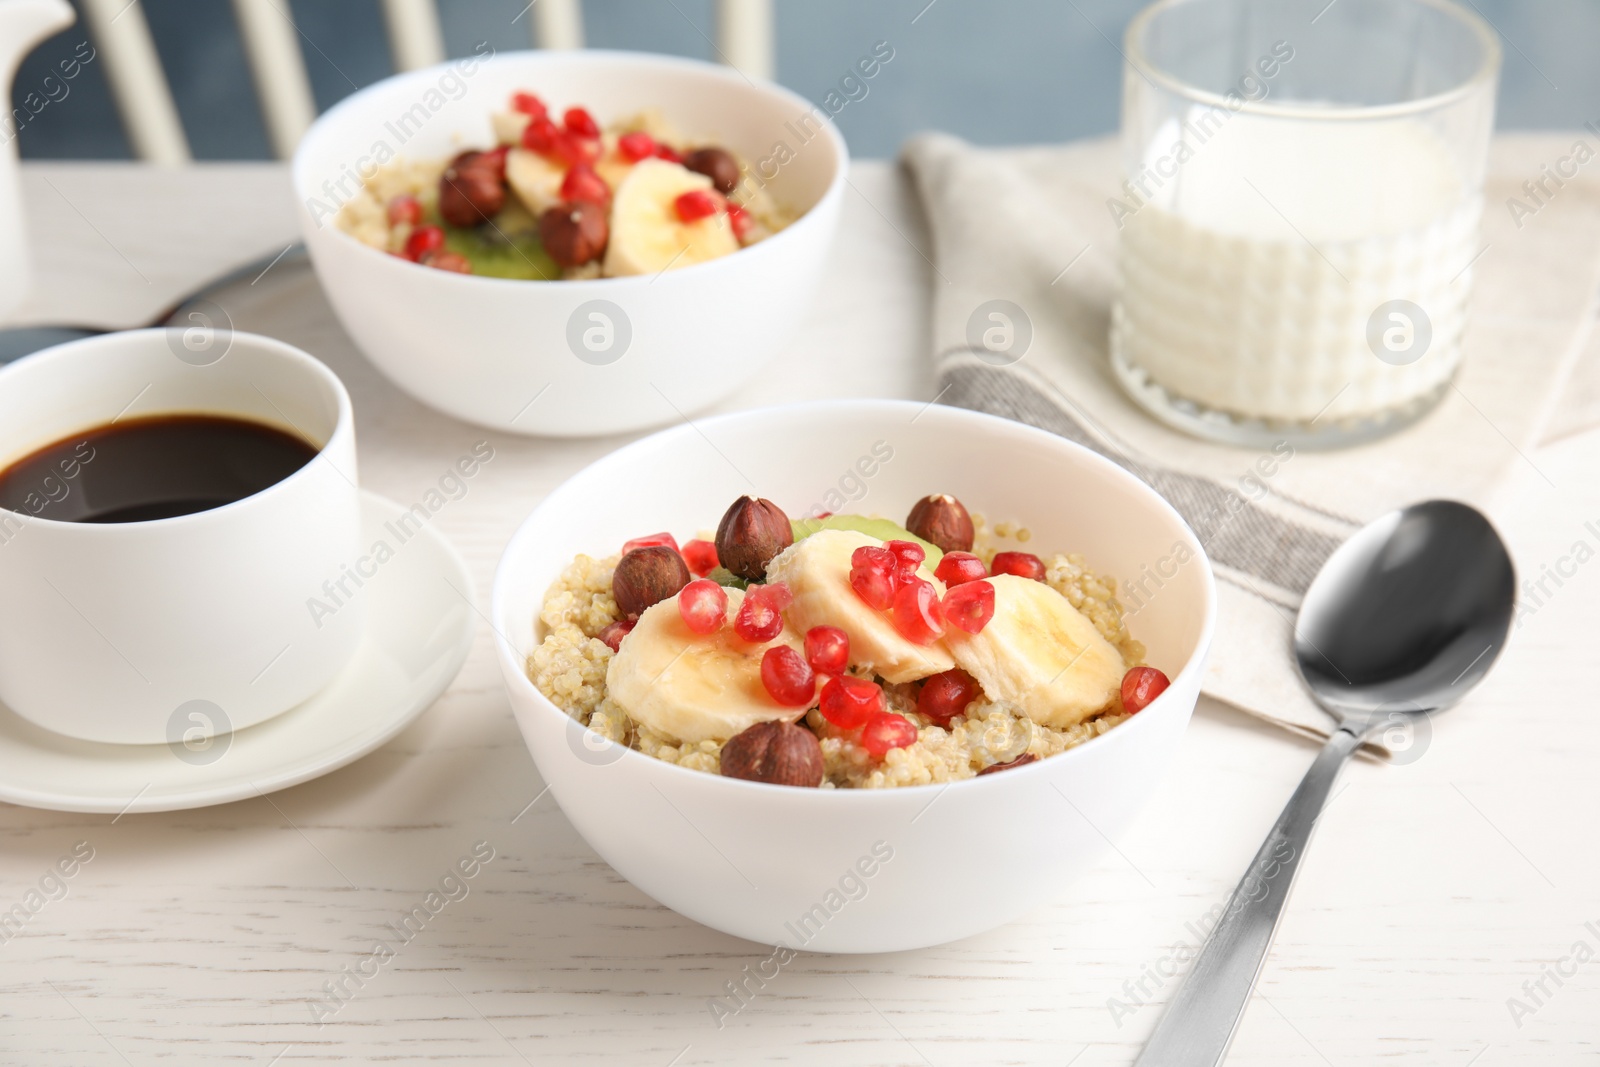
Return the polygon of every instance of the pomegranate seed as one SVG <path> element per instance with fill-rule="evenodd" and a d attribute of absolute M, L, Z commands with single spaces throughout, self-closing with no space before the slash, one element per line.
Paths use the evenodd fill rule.
<path fill-rule="evenodd" d="M 1045 567 L 1042 560 L 1034 554 L 1023 552 L 1008 552 L 997 553 L 994 557 L 991 570 L 994 575 L 1009 574 L 1041 581 L 1045 580 Z"/>
<path fill-rule="evenodd" d="M 979 686 L 971 676 L 958 668 L 931 676 L 925 680 L 918 694 L 917 711 L 940 725 L 947 725 L 953 717 L 964 713 L 966 708 L 980 693 Z"/>
<path fill-rule="evenodd" d="M 774 700 L 785 706 L 804 707 L 810 704 L 816 692 L 816 681 L 814 671 L 795 650 L 785 645 L 779 645 L 768 649 L 763 656 L 761 664 L 761 676 L 764 687 Z"/>
<path fill-rule="evenodd" d="M 739 205 L 729 202 L 727 206 L 727 212 L 731 228 L 736 239 L 743 242 L 754 226 L 754 220 L 748 211 Z"/>
<path fill-rule="evenodd" d="M 524 127 L 521 139 L 522 146 L 537 153 L 548 154 L 553 150 L 555 140 L 560 130 L 546 117 L 540 116 L 535 118 Z"/>
<path fill-rule="evenodd" d="M 678 593 L 678 606 L 681 617 L 690 630 L 697 634 L 708 635 L 717 631 L 725 621 L 728 597 L 724 589 L 714 581 L 702 578 L 691 582 Z"/>
<path fill-rule="evenodd" d="M 665 144 L 657 144 L 655 151 L 655 156 L 666 161 L 680 164 L 681 165 L 683 161 L 683 156 L 670 146 Z"/>
<path fill-rule="evenodd" d="M 794 599 L 793 593 L 785 582 L 779 581 L 757 586 L 776 608 L 781 611 L 788 608 Z"/>
<path fill-rule="evenodd" d="M 928 553 L 923 552 L 923 546 L 914 541 L 884 541 L 883 547 L 893 553 L 894 557 L 902 563 L 915 563 L 919 564 L 928 557 Z"/>
<path fill-rule="evenodd" d="M 958 551 L 946 552 L 935 570 L 935 576 L 948 587 L 952 587 L 987 577 L 988 571 L 979 557 L 970 553 Z"/>
<path fill-rule="evenodd" d="M 550 153 L 571 167 L 581 164 L 591 164 L 599 157 L 599 141 L 577 136 L 567 131 L 558 131 L 553 137 Z"/>
<path fill-rule="evenodd" d="M 884 702 L 881 688 L 874 682 L 848 676 L 838 676 L 828 680 L 822 689 L 819 708 L 822 714 L 830 723 L 843 729 L 854 729 L 866 723 L 870 716 L 883 710 Z"/>
<path fill-rule="evenodd" d="M 662 532 L 627 540 L 622 547 L 620 554 L 625 555 L 634 550 L 640 548 L 659 546 L 664 546 L 681 553 L 678 543 L 670 532 Z"/>
<path fill-rule="evenodd" d="M 563 123 L 566 129 L 576 136 L 589 139 L 598 139 L 600 135 L 600 130 L 595 120 L 587 110 L 581 107 L 571 107 L 564 112 Z"/>
<path fill-rule="evenodd" d="M 514 92 L 511 98 L 511 107 L 513 111 L 529 115 L 535 120 L 547 119 L 548 115 L 548 109 L 542 100 L 534 94 L 524 91 Z"/>
<path fill-rule="evenodd" d="M 581 201 L 590 202 L 602 208 L 608 206 L 611 200 L 611 189 L 588 163 L 579 163 L 571 167 L 560 186 L 559 193 L 562 200 L 570 202 Z"/>
<path fill-rule="evenodd" d="M 618 140 L 617 146 L 619 154 L 630 163 L 635 163 L 652 156 L 656 153 L 657 145 L 654 139 L 647 133 L 636 131 L 622 135 Z"/>
<path fill-rule="evenodd" d="M 895 561 L 893 570 L 897 588 L 902 585 L 921 580 L 917 572 L 925 557 L 925 553 L 921 546 L 909 541 L 892 540 L 885 543 L 885 547 L 893 556 Z"/>
<path fill-rule="evenodd" d="M 941 604 L 941 610 L 946 621 L 968 633 L 975 634 L 981 632 L 993 617 L 996 611 L 994 586 L 988 581 L 973 581 L 951 588 L 946 594 Z"/>
<path fill-rule="evenodd" d="M 764 586 L 756 585 L 749 587 L 734 619 L 733 628 L 739 637 L 751 643 L 764 643 L 777 637 L 783 626 L 780 604 L 781 597 Z"/>
<path fill-rule="evenodd" d="M 424 254 L 418 261 L 422 264 L 432 268 L 456 273 L 469 274 L 473 273 L 472 265 L 469 259 L 463 255 L 447 250 L 440 250 Z"/>
<path fill-rule="evenodd" d="M 901 715 L 890 712 L 881 712 L 871 715 L 862 730 L 861 743 L 870 755 L 882 759 L 891 749 L 907 747 L 918 739 L 918 729 L 912 722 Z"/>
<path fill-rule="evenodd" d="M 679 219 L 687 224 L 714 216 L 721 208 L 721 197 L 709 190 L 692 190 L 680 195 L 673 203 Z"/>
<path fill-rule="evenodd" d="M 596 636 L 615 652 L 619 650 L 622 639 L 635 627 L 637 620 L 620 620 L 607 625 Z"/>
<path fill-rule="evenodd" d="M 893 555 L 886 549 L 873 546 L 864 546 L 855 550 L 852 556 L 852 566 L 849 579 L 852 587 L 861 599 L 876 610 L 886 610 L 891 607 L 895 590 Z"/>
<path fill-rule="evenodd" d="M 425 254 L 436 251 L 443 247 L 445 236 L 442 227 L 428 225 L 416 227 L 407 240 L 404 247 L 404 256 L 413 261 L 418 261 Z"/>
<path fill-rule="evenodd" d="M 886 574 L 892 574 L 896 564 L 895 556 L 885 547 L 866 545 L 854 550 L 851 557 L 852 569 L 862 568 L 882 571 Z"/>
<path fill-rule="evenodd" d="M 1158 697 L 1169 687 L 1170 681 L 1164 673 L 1157 669 L 1145 665 L 1129 669 L 1121 684 L 1121 696 L 1125 711 L 1131 715 L 1141 711 Z"/>
<path fill-rule="evenodd" d="M 900 586 L 893 595 L 893 622 L 897 631 L 908 640 L 920 645 L 930 644 L 943 634 L 945 626 L 937 592 L 931 583 L 919 579 Z"/>
<path fill-rule="evenodd" d="M 898 540 L 891 540 L 885 543 L 885 547 L 894 555 L 896 563 L 895 570 L 897 581 L 902 584 L 916 579 L 918 570 L 925 558 L 925 551 L 921 546 L 913 542 Z"/>
<path fill-rule="evenodd" d="M 414 226 L 421 222 L 423 211 L 421 204 L 415 196 L 407 195 L 399 195 L 390 200 L 387 206 L 387 216 L 390 226 L 407 225 Z"/>
<path fill-rule="evenodd" d="M 817 672 L 835 675 L 842 674 L 849 665 L 849 636 L 841 629 L 830 626 L 817 626 L 807 631 L 804 641 L 806 659 Z"/>
<path fill-rule="evenodd" d="M 895 589 L 893 578 L 888 572 L 876 570 L 857 570 L 853 569 L 850 576 L 851 586 L 861 600 L 876 610 L 887 610 L 892 606 Z"/>
<path fill-rule="evenodd" d="M 698 576 L 704 576 L 719 565 L 719 562 L 714 543 L 696 538 L 683 543 L 681 554 L 692 573 Z"/>

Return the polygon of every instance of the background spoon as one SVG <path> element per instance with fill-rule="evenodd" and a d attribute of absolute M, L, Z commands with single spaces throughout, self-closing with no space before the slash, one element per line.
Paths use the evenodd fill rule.
<path fill-rule="evenodd" d="M 1455 501 L 1429 501 L 1384 515 L 1363 528 L 1330 556 L 1303 599 L 1292 644 L 1297 666 L 1312 695 L 1339 723 L 1281 814 L 1136 1063 L 1136 1067 L 1212 1067 L 1222 1061 L 1263 964 L 1316 821 L 1343 766 L 1364 738 L 1405 718 L 1450 707 L 1485 676 L 1505 644 L 1515 604 L 1515 571 L 1503 541 L 1481 512 Z"/>
<path fill-rule="evenodd" d="M 242 282 L 252 282 L 272 266 L 277 265 L 285 269 L 303 269 L 310 264 L 303 244 L 296 243 L 275 256 L 265 256 L 211 280 L 163 310 L 143 325 L 156 327 L 173 324 L 190 305 L 202 300 L 211 299 L 223 291 Z M 79 325 L 37 325 L 0 329 L 0 364 L 4 364 L 44 348 L 113 331 L 107 328 Z"/>

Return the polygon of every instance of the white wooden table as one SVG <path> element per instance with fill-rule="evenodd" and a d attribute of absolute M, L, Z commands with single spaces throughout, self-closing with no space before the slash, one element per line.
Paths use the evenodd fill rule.
<path fill-rule="evenodd" d="M 1309 745 L 1221 707 L 1201 706 L 1175 772 L 1114 853 L 1051 906 L 1003 930 L 939 949 L 877 957 L 803 956 L 720 1030 L 707 1002 L 771 950 L 710 931 L 652 903 L 589 851 L 548 796 L 521 813 L 543 786 L 511 720 L 484 629 L 460 677 L 440 701 L 395 741 L 351 767 L 272 797 L 171 815 L 83 816 L 0 806 L 0 912 L 81 841 L 94 851 L 57 899 L 0 948 L 0 1063 L 594 1062 L 663 1066 L 777 1060 L 839 1064 L 1128 1064 L 1174 988 L 1172 951 L 1234 883 L 1313 753 Z M 1600 961 L 1569 958 L 1600 952 L 1599 717 L 1593 689 L 1600 565 L 1581 564 L 1525 622 L 1497 671 L 1468 705 L 1437 720 L 1430 749 L 1411 766 L 1354 765 L 1326 817 L 1231 1058 L 1236 1065 L 1591 1063 L 1600 1055 Z M 227 165 L 161 173 L 120 164 L 25 168 L 39 279 L 26 319 L 132 324 L 207 277 L 294 239 L 287 174 L 275 165 Z M 784 359 L 803 373 L 769 372 L 728 407 L 815 396 L 887 395 L 927 398 L 925 237 L 902 179 L 883 163 L 856 166 L 830 282 Z M 344 377 L 356 399 L 363 482 L 394 499 L 412 500 L 482 431 L 433 414 L 396 392 L 338 337 L 298 338 Z M 464 552 L 484 596 L 503 540 L 547 491 L 622 439 L 558 442 L 490 435 L 498 456 L 436 521 Z M 1600 482 L 1593 477 L 1596 442 L 1578 437 L 1532 457 L 1555 488 L 1522 463 L 1495 512 L 1529 577 L 1600 540 Z M 478 840 L 496 853 L 479 877 L 319 1028 L 311 1005 Z"/>

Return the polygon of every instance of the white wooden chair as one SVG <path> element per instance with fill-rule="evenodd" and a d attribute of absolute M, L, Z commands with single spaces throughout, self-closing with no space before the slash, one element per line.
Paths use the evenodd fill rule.
<path fill-rule="evenodd" d="M 104 63 L 112 92 L 135 154 L 144 161 L 175 166 L 190 160 L 189 146 L 139 0 L 82 0 L 88 28 Z M 316 113 L 300 41 L 287 0 L 231 0 L 274 155 L 287 158 Z M 717 57 L 753 77 L 772 77 L 774 52 L 772 0 L 717 0 Z M 401 71 L 430 66 L 446 59 L 435 0 L 381 0 L 395 67 Z M 526 10 L 535 46 L 554 49 L 583 47 L 580 0 L 534 0 Z"/>

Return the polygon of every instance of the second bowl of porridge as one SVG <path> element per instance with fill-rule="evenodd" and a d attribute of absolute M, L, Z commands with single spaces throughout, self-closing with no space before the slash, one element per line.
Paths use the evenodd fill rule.
<path fill-rule="evenodd" d="M 425 404 L 464 420 L 512 432 L 561 436 L 600 435 L 674 421 L 719 401 L 755 376 L 793 333 L 824 273 L 841 202 L 848 154 L 826 111 L 776 85 L 751 81 L 724 66 L 673 57 L 593 50 L 494 54 L 486 49 L 436 67 L 393 76 L 351 95 L 319 117 L 296 150 L 292 173 L 304 237 L 323 289 L 340 321 L 366 356 L 395 383 Z"/>

